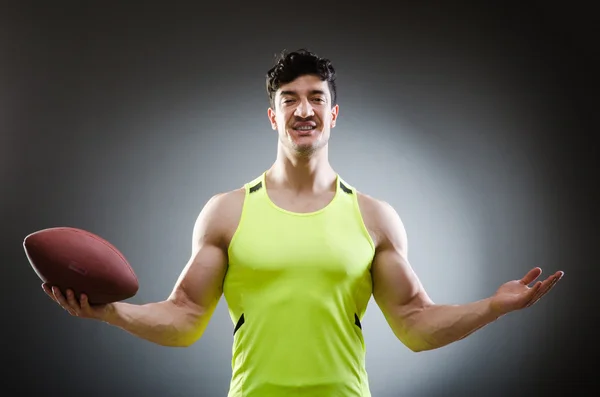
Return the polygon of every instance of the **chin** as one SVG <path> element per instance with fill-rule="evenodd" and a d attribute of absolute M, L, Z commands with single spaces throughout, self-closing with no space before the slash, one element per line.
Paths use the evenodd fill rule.
<path fill-rule="evenodd" d="M 318 151 L 323 148 L 325 144 L 322 139 L 314 139 L 310 141 L 311 142 L 298 140 L 299 141 L 290 141 L 293 150 L 298 154 L 306 156 L 306 155 L 310 155 Z"/>

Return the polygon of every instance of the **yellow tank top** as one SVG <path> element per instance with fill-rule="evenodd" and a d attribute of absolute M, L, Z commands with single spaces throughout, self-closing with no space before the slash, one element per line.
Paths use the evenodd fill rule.
<path fill-rule="evenodd" d="M 375 250 L 360 213 L 356 190 L 338 176 L 334 198 L 325 208 L 311 213 L 294 213 L 278 207 L 268 198 L 264 174 L 245 185 L 245 198 L 240 222 L 229 246 L 229 264 L 223 288 L 233 324 L 232 375 L 228 397 L 370 397 L 367 373 L 365 367 L 365 350 L 361 321 L 372 293 L 371 264 Z"/>

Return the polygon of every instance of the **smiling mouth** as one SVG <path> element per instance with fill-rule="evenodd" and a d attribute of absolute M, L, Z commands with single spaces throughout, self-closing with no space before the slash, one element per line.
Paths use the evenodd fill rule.
<path fill-rule="evenodd" d="M 292 124 L 292 128 L 294 131 L 303 132 L 309 132 L 317 128 L 317 127 L 316 123 L 312 122 L 300 122 L 293 125 Z"/>

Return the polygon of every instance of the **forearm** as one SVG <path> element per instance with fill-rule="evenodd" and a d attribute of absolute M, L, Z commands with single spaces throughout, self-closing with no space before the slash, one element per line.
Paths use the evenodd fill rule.
<path fill-rule="evenodd" d="M 499 318 L 498 314 L 491 309 L 489 299 L 484 299 L 476 302 L 460 305 L 431 305 L 407 315 L 402 321 L 395 321 L 393 326 L 395 334 L 410 348 L 415 351 L 432 350 L 449 344 L 464 338 L 469 335 Z"/>
<path fill-rule="evenodd" d="M 182 305 L 177 305 L 174 301 L 167 300 L 161 302 L 138 305 L 122 302 L 118 302 L 112 305 L 104 320 L 108 324 L 118 327 L 138 337 L 163 346 L 184 347 L 191 345 L 202 335 L 206 326 L 206 313 L 200 313 Z"/>

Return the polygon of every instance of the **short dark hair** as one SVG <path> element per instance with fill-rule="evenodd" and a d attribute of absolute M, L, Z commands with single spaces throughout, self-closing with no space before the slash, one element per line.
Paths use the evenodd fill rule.
<path fill-rule="evenodd" d="M 291 82 L 297 78 L 304 75 L 316 75 L 323 81 L 327 81 L 332 99 L 332 106 L 336 105 L 337 101 L 336 78 L 336 72 L 330 60 L 322 58 L 306 49 L 300 49 L 292 52 L 282 51 L 276 60 L 275 65 L 266 73 L 266 88 L 270 104 L 274 109 L 274 100 L 275 94 L 279 88 L 283 85 Z"/>

